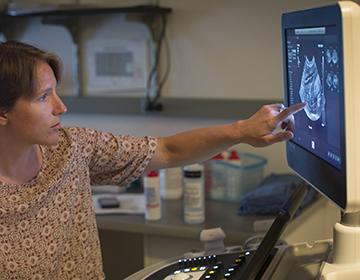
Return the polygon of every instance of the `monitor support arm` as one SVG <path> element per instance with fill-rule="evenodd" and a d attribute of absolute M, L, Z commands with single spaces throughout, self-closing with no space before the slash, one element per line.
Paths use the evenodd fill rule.
<path fill-rule="evenodd" d="M 325 280 L 341 280 L 339 279 L 353 280 L 358 279 L 360 272 L 360 212 L 353 213 L 342 213 L 341 222 L 335 224 L 333 235 L 333 251 L 325 265 L 320 279 Z"/>

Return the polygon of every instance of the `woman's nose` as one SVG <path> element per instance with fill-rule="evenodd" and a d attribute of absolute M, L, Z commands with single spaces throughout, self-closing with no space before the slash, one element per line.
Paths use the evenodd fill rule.
<path fill-rule="evenodd" d="M 54 115 L 58 115 L 65 114 L 67 112 L 67 108 L 62 101 L 58 95 L 56 95 L 56 104 L 54 108 Z"/>

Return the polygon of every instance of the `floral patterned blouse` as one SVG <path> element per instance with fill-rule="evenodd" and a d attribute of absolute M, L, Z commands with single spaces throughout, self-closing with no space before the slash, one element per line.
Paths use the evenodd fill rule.
<path fill-rule="evenodd" d="M 61 128 L 59 141 L 56 146 L 41 146 L 43 158 L 42 167 L 34 179 L 22 185 L 11 185 L 0 181 L 0 279 L 58 279 L 104 279 L 100 247 L 91 194 L 91 185 L 113 185 L 126 186 L 139 177 L 151 159 L 156 149 L 157 139 L 150 136 L 139 138 L 125 135 L 119 136 L 90 129 L 77 127 Z"/>

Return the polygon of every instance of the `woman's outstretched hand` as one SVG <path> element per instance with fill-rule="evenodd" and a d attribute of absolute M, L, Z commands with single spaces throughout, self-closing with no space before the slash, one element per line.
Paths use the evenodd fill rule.
<path fill-rule="evenodd" d="M 303 109 L 308 104 L 305 102 L 294 105 L 286 109 L 283 104 L 273 104 L 264 106 L 249 119 L 238 121 L 241 136 L 239 142 L 249 144 L 255 147 L 264 147 L 274 143 L 288 140 L 293 137 L 293 132 L 295 128 L 294 117 L 293 115 Z M 275 133 L 275 130 L 279 127 L 281 127 L 282 131 Z"/>

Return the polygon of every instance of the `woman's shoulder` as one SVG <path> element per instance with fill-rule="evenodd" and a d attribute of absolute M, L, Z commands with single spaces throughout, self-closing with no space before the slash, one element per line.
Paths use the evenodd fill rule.
<path fill-rule="evenodd" d="M 60 137 L 71 137 L 76 138 L 80 136 L 78 135 L 87 135 L 90 137 L 95 134 L 97 133 L 96 130 L 90 128 L 82 127 L 69 127 L 65 126 L 67 127 L 62 127 L 59 131 Z"/>
<path fill-rule="evenodd" d="M 78 149 L 91 143 L 96 136 L 97 132 L 92 129 L 81 127 L 63 127 L 58 131 L 59 135 L 59 139 L 56 145 L 52 146 L 43 146 L 46 151 L 51 153 L 56 152 L 61 152 L 59 151 Z"/>
<path fill-rule="evenodd" d="M 98 137 L 99 133 L 99 131 L 94 130 L 94 129 L 82 127 L 62 127 L 59 131 L 59 139 L 58 146 L 67 145 L 72 144 L 70 143 L 75 143 L 78 145 L 88 144 L 94 141 Z"/>
<path fill-rule="evenodd" d="M 136 137 L 128 135 L 117 135 L 112 133 L 108 133 L 89 128 L 81 127 L 62 127 L 59 132 L 60 138 L 58 144 L 58 148 L 69 146 L 75 146 L 80 149 L 117 149 L 120 147 L 125 150 L 137 149 L 148 145 L 152 149 L 156 149 L 157 137 L 150 136 L 140 137 Z"/>

